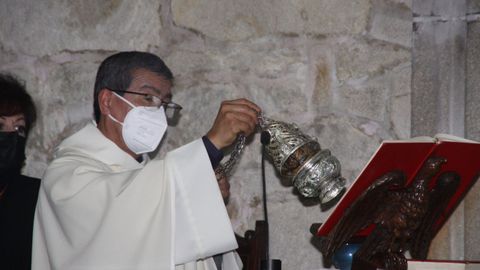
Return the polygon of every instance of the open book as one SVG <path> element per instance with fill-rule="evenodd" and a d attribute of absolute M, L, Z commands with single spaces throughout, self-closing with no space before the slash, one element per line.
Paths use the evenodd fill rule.
<path fill-rule="evenodd" d="M 430 183 L 430 189 L 436 182 L 438 175 L 446 171 L 454 171 L 459 174 L 461 178 L 461 182 L 457 190 L 448 203 L 442 214 L 435 223 L 433 230 L 435 235 L 461 201 L 480 175 L 480 143 L 451 135 L 439 134 L 433 138 L 425 137 L 420 137 L 407 140 L 384 141 L 361 172 L 358 177 L 353 183 L 327 219 L 320 227 L 317 232 L 317 236 L 326 236 L 334 227 L 349 206 L 376 180 L 383 175 L 393 170 L 400 170 L 406 175 L 406 187 L 410 184 L 424 163 L 429 157 L 436 156 L 440 156 L 446 158 L 447 162 L 443 164 L 440 172 L 434 177 Z M 356 234 L 360 235 L 368 235 L 372 228 L 366 228 Z"/>

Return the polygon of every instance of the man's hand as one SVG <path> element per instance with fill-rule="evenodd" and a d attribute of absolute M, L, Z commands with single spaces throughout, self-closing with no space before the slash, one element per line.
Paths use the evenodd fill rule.
<path fill-rule="evenodd" d="M 246 99 L 236 99 L 238 100 L 224 101 L 221 105 L 213 126 L 207 134 L 208 139 L 219 149 L 221 149 L 233 143 L 238 135 L 242 133 L 247 136 L 254 132 L 257 124 L 259 114 L 261 110 L 257 105 Z"/>

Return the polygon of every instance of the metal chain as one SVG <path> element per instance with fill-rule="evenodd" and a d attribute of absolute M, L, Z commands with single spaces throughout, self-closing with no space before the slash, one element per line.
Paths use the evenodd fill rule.
<path fill-rule="evenodd" d="M 219 165 L 215 170 L 215 174 L 216 174 L 218 179 L 221 179 L 218 177 L 225 177 L 230 176 L 231 173 L 233 169 L 240 157 L 242 153 L 245 146 L 246 140 L 245 134 L 241 134 L 237 137 L 236 142 L 234 148 L 230 155 L 230 158 L 224 163 Z M 258 117 L 258 122 L 259 124 L 257 128 L 263 128 L 263 127 L 265 120 L 263 114 L 259 114 Z"/>
<path fill-rule="evenodd" d="M 237 162 L 245 146 L 246 139 L 245 135 L 241 134 L 240 134 L 237 139 L 233 150 L 230 156 L 230 157 L 225 163 L 221 164 L 216 168 L 215 173 L 217 175 L 229 176 L 232 171 L 233 168 Z"/>

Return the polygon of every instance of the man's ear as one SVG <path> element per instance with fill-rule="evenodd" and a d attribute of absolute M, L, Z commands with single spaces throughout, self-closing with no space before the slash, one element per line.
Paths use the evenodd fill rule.
<path fill-rule="evenodd" d="M 106 115 L 110 114 L 111 105 L 112 95 L 113 97 L 112 91 L 111 91 L 107 89 L 103 89 L 99 92 L 98 97 L 98 102 L 100 111 L 102 115 Z"/>

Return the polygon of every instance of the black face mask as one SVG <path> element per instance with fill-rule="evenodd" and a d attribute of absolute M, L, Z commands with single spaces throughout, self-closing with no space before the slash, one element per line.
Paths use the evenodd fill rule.
<path fill-rule="evenodd" d="M 17 132 L 0 132 L 0 173 L 19 173 L 22 167 L 25 160 L 25 149 L 26 139 L 18 134 Z"/>

